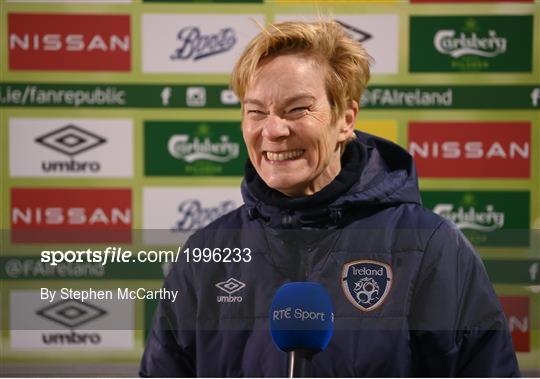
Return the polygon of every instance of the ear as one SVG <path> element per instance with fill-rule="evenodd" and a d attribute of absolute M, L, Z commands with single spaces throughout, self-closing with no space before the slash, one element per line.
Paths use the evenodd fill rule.
<path fill-rule="evenodd" d="M 342 142 L 348 140 L 354 133 L 355 125 L 359 107 L 357 102 L 353 100 L 350 102 L 349 107 L 345 109 L 344 114 L 341 118 L 339 128 L 340 128 L 339 133 L 339 141 Z"/>

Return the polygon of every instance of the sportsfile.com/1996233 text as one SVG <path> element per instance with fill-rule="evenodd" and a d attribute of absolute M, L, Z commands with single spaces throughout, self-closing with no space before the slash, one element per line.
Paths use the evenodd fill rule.
<path fill-rule="evenodd" d="M 185 248 L 179 245 L 176 251 L 170 250 L 140 250 L 135 253 L 129 250 L 126 250 L 121 247 L 112 247 L 110 246 L 103 250 L 94 250 L 90 249 L 82 250 L 45 250 L 41 251 L 40 258 L 41 262 L 56 266 L 60 263 L 97 263 L 103 265 L 110 263 L 173 263 L 177 262 L 181 259 L 188 263 L 248 263 L 252 261 L 251 248 Z"/>

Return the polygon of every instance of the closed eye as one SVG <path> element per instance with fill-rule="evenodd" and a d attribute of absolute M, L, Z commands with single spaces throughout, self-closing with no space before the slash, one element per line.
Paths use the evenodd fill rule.
<path fill-rule="evenodd" d="M 256 114 L 265 115 L 266 113 L 260 110 L 247 110 L 247 113 L 250 114 Z"/>
<path fill-rule="evenodd" d="M 247 109 L 246 112 L 247 117 L 248 117 L 252 120 L 258 121 L 264 119 L 267 115 L 268 114 L 264 111 L 257 109 Z"/>
<path fill-rule="evenodd" d="M 297 119 L 295 118 L 300 118 L 306 114 L 309 110 L 311 108 L 307 107 L 297 107 L 293 108 L 287 112 L 287 117 L 290 118 Z"/>

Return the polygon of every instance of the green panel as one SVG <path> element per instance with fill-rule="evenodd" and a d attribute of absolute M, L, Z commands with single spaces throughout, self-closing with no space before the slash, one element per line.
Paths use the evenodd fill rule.
<path fill-rule="evenodd" d="M 243 169 L 247 154 L 243 141 L 239 122 L 193 122 L 171 121 L 147 121 L 144 126 L 145 138 L 145 174 L 149 176 L 173 176 L 178 175 L 197 176 L 212 175 L 239 176 L 243 175 Z"/>
<path fill-rule="evenodd" d="M 176 109 L 238 109 L 239 105 L 226 85 L 172 85 L 146 84 L 108 84 L 104 85 L 47 83 L 0 83 L 0 105 L 15 107 L 64 107 L 77 109 L 84 108 L 145 108 Z M 540 109 L 540 83 L 536 85 L 438 85 L 434 86 L 388 85 L 383 86 L 371 85 L 366 91 L 362 100 L 363 109 L 484 109 Z M 197 105 L 186 96 L 189 89 L 199 89 L 205 93 L 205 99 Z"/>
<path fill-rule="evenodd" d="M 123 279 L 140 280 L 155 279 L 162 280 L 164 276 L 162 264 L 145 262 L 111 263 L 104 265 L 100 263 L 63 263 L 53 266 L 48 263 L 42 263 L 39 257 L 31 256 L 7 256 L 3 253 L 0 259 L 0 280 L 85 280 L 108 279 Z"/>
<path fill-rule="evenodd" d="M 84 84 L 74 83 L 70 84 L 56 83 L 0 83 L 0 104 L 8 106 L 57 107 L 95 107 L 112 108 L 116 107 L 173 109 L 178 108 L 238 108 L 238 103 L 230 99 L 230 92 L 226 85 L 187 86 L 127 84 Z M 205 91 L 205 101 L 196 105 L 191 105 L 187 97 L 188 89 L 199 89 L 203 87 Z"/>
<path fill-rule="evenodd" d="M 439 17 L 413 16 L 410 21 L 410 72 L 532 72 L 532 16 L 489 16 Z"/>
<path fill-rule="evenodd" d="M 510 260 L 484 260 L 484 264 L 488 272 L 490 279 L 493 283 L 508 284 L 513 284 L 536 285 L 540 284 L 540 260 L 520 260 L 516 261 Z"/>
<path fill-rule="evenodd" d="M 533 109 L 540 108 L 540 88 L 532 86 L 413 86 L 398 86 L 369 86 L 364 95 L 363 102 L 364 109 L 377 109 L 381 108 L 400 109 L 412 108 L 435 109 L 492 109 L 496 110 L 505 109 Z"/>
<path fill-rule="evenodd" d="M 159 300 L 154 299 L 152 300 L 147 300 L 145 301 L 144 312 L 144 341 L 146 341 L 149 334 L 152 328 L 153 318 L 159 302 Z"/>
<path fill-rule="evenodd" d="M 164 266 L 159 263 L 113 263 L 102 266 L 98 264 L 89 264 L 67 263 L 60 264 L 54 268 L 47 264 L 41 263 L 37 257 L 27 256 L 5 256 L 0 259 L 0 280 L 23 281 L 94 280 L 154 280 L 160 282 L 164 279 Z M 536 259 L 530 260 L 484 259 L 484 263 L 492 282 L 500 284 L 511 284 L 534 285 L 540 284 L 540 261 Z"/>
<path fill-rule="evenodd" d="M 529 245 L 530 196 L 529 192 L 518 191 L 422 191 L 422 197 L 424 205 L 438 214 L 450 220 L 459 227 L 474 245 L 483 247 L 487 246 L 494 247 L 516 247 Z"/>

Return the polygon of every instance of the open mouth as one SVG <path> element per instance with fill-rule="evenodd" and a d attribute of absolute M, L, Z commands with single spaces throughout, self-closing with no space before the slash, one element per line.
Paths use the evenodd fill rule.
<path fill-rule="evenodd" d="M 305 150 L 299 149 L 295 150 L 291 150 L 279 152 L 273 152 L 267 151 L 263 152 L 264 157 L 268 160 L 271 161 L 280 161 L 293 160 L 298 158 L 302 156 L 303 155 Z"/>

